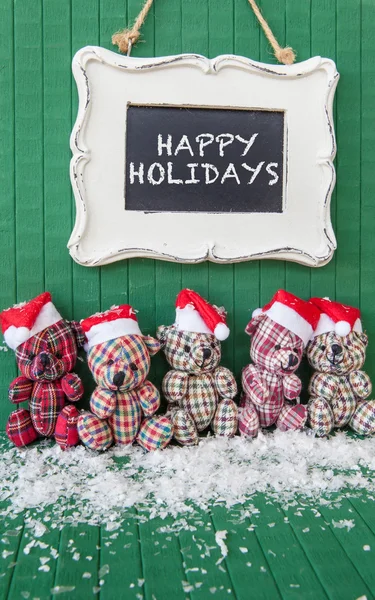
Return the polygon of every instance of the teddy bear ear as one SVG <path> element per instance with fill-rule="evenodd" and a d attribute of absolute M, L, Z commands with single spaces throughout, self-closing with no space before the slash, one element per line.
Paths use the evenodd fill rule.
<path fill-rule="evenodd" d="M 254 311 L 252 319 L 250 320 L 245 329 L 245 331 L 249 336 L 253 335 L 253 334 L 262 320 L 267 316 L 263 313 L 258 313 Z"/>
<path fill-rule="evenodd" d="M 366 333 L 362 332 L 357 334 L 359 335 L 358 336 L 361 341 L 366 348 L 368 344 L 368 337 Z"/>
<path fill-rule="evenodd" d="M 150 356 L 154 356 L 161 348 L 161 345 L 159 341 L 151 336 L 143 336 L 143 340 L 147 347 L 149 352 Z"/>
<path fill-rule="evenodd" d="M 87 342 L 87 340 L 85 334 L 81 325 L 80 322 L 76 321 L 70 321 L 69 323 L 72 330 L 73 334 L 75 337 L 78 348 L 80 348 L 84 346 Z"/>
<path fill-rule="evenodd" d="M 166 342 L 168 333 L 170 328 L 169 326 L 162 325 L 158 327 L 156 334 L 156 336 L 160 343 L 162 348 L 164 347 Z"/>

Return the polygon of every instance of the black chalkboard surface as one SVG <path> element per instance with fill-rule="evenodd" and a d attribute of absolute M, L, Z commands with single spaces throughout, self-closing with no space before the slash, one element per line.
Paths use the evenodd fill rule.
<path fill-rule="evenodd" d="M 283 209 L 284 137 L 284 111 L 279 111 L 155 106 L 141 106 L 129 105 L 127 109 L 125 183 L 125 210 L 155 212 L 281 213 Z"/>

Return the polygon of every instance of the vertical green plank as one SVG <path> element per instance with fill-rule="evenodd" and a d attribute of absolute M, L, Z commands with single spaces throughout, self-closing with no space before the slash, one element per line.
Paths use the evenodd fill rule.
<path fill-rule="evenodd" d="M 361 173 L 360 156 L 361 142 L 361 94 L 360 79 L 361 75 L 360 52 L 361 41 L 360 36 L 361 23 L 360 18 L 360 0 L 341 0 L 337 12 L 337 57 L 338 69 L 341 73 L 341 79 L 337 89 L 337 139 L 340 150 L 337 157 L 337 240 L 338 244 L 336 266 L 336 292 L 338 300 L 355 306 L 359 305 L 360 238 L 360 181 Z"/>
<path fill-rule="evenodd" d="M 244 331 L 254 309 L 260 307 L 259 281 L 260 273 L 260 264 L 258 260 L 234 264 L 234 331 L 232 331 L 234 348 L 234 368 L 236 376 L 239 377 L 242 369 L 249 361 L 249 348 L 250 340 Z M 260 31 L 258 23 L 249 5 L 248 0 L 235 0 L 234 5 L 234 53 L 259 61 L 260 55 Z"/>
<path fill-rule="evenodd" d="M 361 226 L 360 273 L 361 289 L 360 303 L 364 328 L 368 334 L 370 342 L 367 353 L 366 369 L 374 382 L 375 379 L 375 324 L 374 301 L 375 277 L 374 261 L 375 201 L 375 136 L 374 119 L 375 93 L 375 64 L 373 58 L 373 25 L 375 21 L 375 4 L 371 2 L 362 2 L 361 62 L 361 107 L 361 160 Z"/>
<path fill-rule="evenodd" d="M 209 7 L 208 0 L 201 0 L 197 4 L 197 0 L 183 0 L 181 5 L 182 13 L 182 28 L 181 32 L 182 46 L 183 53 L 197 53 L 208 57 L 209 50 Z M 186 264 L 182 265 L 182 286 L 193 289 L 207 298 L 208 296 L 208 262 L 207 261 L 197 264 Z"/>
<path fill-rule="evenodd" d="M 300 0 L 286 0 L 286 33 L 285 38 L 287 44 L 293 47 L 297 54 L 298 63 L 311 57 L 310 42 L 310 27 L 311 9 L 310 2 L 300 2 Z M 310 298 L 310 268 L 296 263 L 286 262 L 286 286 L 287 290 L 306 300 Z"/>
<path fill-rule="evenodd" d="M 72 204 L 70 199 L 71 189 L 68 176 L 70 155 L 68 142 L 71 125 L 71 77 L 69 68 L 71 57 L 70 24 L 71 20 L 70 0 L 50 0 L 43 5 L 43 63 L 44 85 L 43 112 L 44 152 L 44 219 L 45 241 L 45 287 L 52 292 L 54 301 L 64 316 L 72 317 L 72 260 L 66 247 L 71 229 Z"/>
<path fill-rule="evenodd" d="M 0 99 L 0 162 L 2 166 L 0 170 L 0 208 L 2 216 L 0 230 L 0 271 L 2 284 L 0 288 L 0 310 L 8 308 L 16 302 L 16 262 L 15 179 L 15 152 L 14 135 L 15 131 L 14 96 L 14 75 L 13 2 L 9 0 L 0 4 L 0 63 L 2 67 L 0 71 L 0 86 L 1 90 Z M 0 394 L 2 398 L 6 399 L 9 384 L 16 374 L 16 369 L 13 351 L 7 349 L 6 345 L 1 342 L 0 361 Z M 4 430 L 6 417 L 12 408 L 5 400 L 0 407 L 0 427 Z"/>
<path fill-rule="evenodd" d="M 100 269 L 84 267 L 75 263 L 73 265 L 73 318 L 80 319 L 88 316 L 100 310 Z M 98 45 L 99 41 L 99 23 L 98 19 L 99 11 L 99 0 L 72 0 L 72 22 L 71 27 L 72 57 L 82 47 L 88 45 Z M 72 90 L 72 126 L 76 118 L 78 105 L 78 96 L 75 82 L 73 79 Z M 73 220 L 75 217 L 75 204 L 73 210 Z"/>
<path fill-rule="evenodd" d="M 278 289 L 285 288 L 286 282 L 285 274 L 286 274 L 285 262 L 274 260 L 262 260 L 260 270 L 260 289 L 261 305 L 267 303 Z M 262 11 L 280 45 L 283 46 L 290 42 L 285 38 L 286 16 L 286 0 L 267 0 L 262 3 Z M 270 45 L 262 30 L 260 38 L 260 58 L 262 62 L 269 63 L 277 63 Z"/>
<path fill-rule="evenodd" d="M 44 241 L 43 218 L 43 58 L 42 0 L 31 3 L 25 0 L 14 3 L 14 17 L 15 29 L 14 38 L 15 60 L 15 146 L 16 184 L 16 232 L 17 278 L 17 301 L 24 301 L 44 291 Z"/>
<path fill-rule="evenodd" d="M 17 563 L 20 551 L 20 545 L 23 533 L 24 522 L 23 521 L 23 516 L 19 516 L 7 523 L 2 522 L 0 537 L 3 547 L 0 556 L 0 598 L 7 598 L 9 589 L 14 576 L 15 567 Z M 0 506 L 5 509 L 8 502 L 2 502 Z"/>
<path fill-rule="evenodd" d="M 326 0 L 315 0 L 311 4 L 311 56 L 318 55 L 336 60 L 336 6 L 334 2 L 326 2 Z M 336 252 L 329 264 L 321 268 L 312 269 L 311 276 L 311 295 L 321 297 L 327 296 L 334 300 L 336 292 L 335 280 L 336 264 Z M 336 233 L 336 185 L 331 200 L 331 218 L 334 230 Z M 336 129 L 336 100 L 334 105 L 334 109 L 335 131 Z M 340 73 L 340 65 L 338 69 Z"/>

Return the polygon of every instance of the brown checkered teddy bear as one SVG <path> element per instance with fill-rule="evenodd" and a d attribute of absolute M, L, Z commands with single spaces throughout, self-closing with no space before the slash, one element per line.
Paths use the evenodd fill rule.
<path fill-rule="evenodd" d="M 128 304 L 114 307 L 103 313 L 98 313 L 80 322 L 87 339 L 86 345 L 88 365 L 97 384 L 90 401 L 91 412 L 81 413 L 78 420 L 78 434 L 84 445 L 94 450 L 105 450 L 114 443 L 122 445 L 130 444 L 136 441 L 145 449 L 150 450 L 164 448 L 169 442 L 172 436 L 172 424 L 166 416 L 153 416 L 160 404 L 160 394 L 152 383 L 146 379 L 149 372 L 151 362 L 150 357 L 156 354 L 160 348 L 159 342 L 151 336 L 143 336 L 139 327 L 135 311 Z"/>
<path fill-rule="evenodd" d="M 333 428 L 340 428 L 346 425 L 358 433 L 366 435 L 375 433 L 375 400 L 367 400 L 372 390 L 371 382 L 367 374 L 361 370 L 365 360 L 368 337 L 362 330 L 360 310 L 325 298 L 313 298 L 309 301 L 320 310 L 319 321 L 313 337 L 307 345 L 306 353 L 309 362 L 315 371 L 311 379 L 309 387 L 310 398 L 308 406 L 309 424 L 318 436 L 328 435 Z"/>
<path fill-rule="evenodd" d="M 66 400 L 74 402 L 79 400 L 83 393 L 82 383 L 78 375 L 71 372 L 76 363 L 78 348 L 83 345 L 85 337 L 78 323 L 65 321 L 58 312 L 52 302 L 50 293 L 45 292 L 28 302 L 22 303 L 2 312 L 0 318 L 5 341 L 9 347 L 15 351 L 17 364 L 21 374 L 11 384 L 9 390 L 9 398 L 12 403 L 28 402 L 28 409 L 20 408 L 10 414 L 6 429 L 9 439 L 17 446 L 24 446 L 30 444 L 40 436 L 49 437 L 55 435 L 56 440 L 63 449 L 78 444 L 77 426 L 78 412 L 75 406 L 66 404 Z"/>
<path fill-rule="evenodd" d="M 224 311 L 210 304 L 194 291 L 186 289 L 179 293 L 176 303 L 176 320 L 173 326 L 160 326 L 157 331 L 157 336 L 161 343 L 167 360 L 172 368 L 165 376 L 162 385 L 164 394 L 169 404 L 169 413 L 172 418 L 174 438 L 183 445 L 193 445 L 199 442 L 198 434 L 211 424 L 213 430 L 217 435 L 230 437 L 236 433 L 238 421 L 237 416 L 237 407 L 233 400 L 237 392 L 237 386 L 233 375 L 227 368 L 220 366 L 221 352 L 220 340 L 226 339 L 230 332 L 226 325 Z"/>
<path fill-rule="evenodd" d="M 276 424 L 278 428 L 284 431 L 290 429 L 301 429 L 307 420 L 307 408 L 298 402 L 302 384 L 295 372 L 300 364 L 305 347 L 312 334 L 319 318 L 319 310 L 285 290 L 279 290 L 263 309 L 256 309 L 245 331 L 252 337 L 249 354 L 254 362 L 243 369 L 242 378 L 243 393 L 239 417 L 239 429 L 241 434 L 250 437 L 255 437 L 260 429 Z"/>

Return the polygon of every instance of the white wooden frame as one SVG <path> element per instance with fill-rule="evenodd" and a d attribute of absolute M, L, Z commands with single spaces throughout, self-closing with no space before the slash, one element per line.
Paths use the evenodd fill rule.
<path fill-rule="evenodd" d="M 336 149 L 332 113 L 333 98 L 339 75 L 333 60 L 317 57 L 290 66 L 262 64 L 240 56 L 224 55 L 211 60 L 199 55 L 182 55 L 158 58 L 129 58 L 98 47 L 85 47 L 77 52 L 73 60 L 73 71 L 79 94 L 79 110 L 71 138 L 71 179 L 76 202 L 76 222 L 68 244 L 72 258 L 82 265 L 94 266 L 136 256 L 191 263 L 207 260 L 222 263 L 264 258 L 285 259 L 312 266 L 322 266 L 330 260 L 336 247 L 336 242 L 330 219 L 330 200 L 335 181 L 333 161 Z M 285 111 L 286 124 L 285 149 L 287 154 L 283 213 L 148 213 L 124 210 L 124 174 L 126 129 L 125 108 L 129 103 L 139 105 L 195 106 L 279 110 Z"/>

